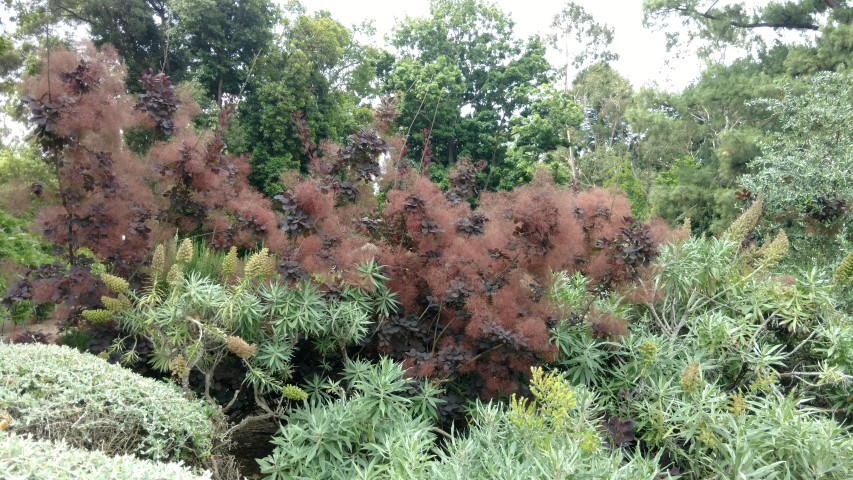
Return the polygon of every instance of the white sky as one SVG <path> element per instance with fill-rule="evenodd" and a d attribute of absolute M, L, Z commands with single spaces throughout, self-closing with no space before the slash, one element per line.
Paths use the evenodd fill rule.
<path fill-rule="evenodd" d="M 643 27 L 642 0 L 575 0 L 581 5 L 600 23 L 605 23 L 616 30 L 612 49 L 621 56 L 614 64 L 615 68 L 630 80 L 635 89 L 645 85 L 656 84 L 668 90 L 680 90 L 698 77 L 703 65 L 695 56 L 691 58 L 673 59 L 667 66 L 666 59 L 673 57 L 666 52 L 664 32 L 652 31 Z M 429 17 L 429 0 L 307 0 L 305 4 L 310 11 L 329 10 L 334 18 L 345 24 L 356 24 L 368 19 L 372 19 L 379 35 L 383 36 L 391 31 L 397 21 L 407 16 L 420 17 Z M 553 18 L 563 7 L 565 0 L 491 0 L 510 15 L 516 23 L 516 34 L 523 39 L 534 34 L 547 35 Z M 563 63 L 559 56 L 551 52 L 549 59 L 555 65 Z"/>

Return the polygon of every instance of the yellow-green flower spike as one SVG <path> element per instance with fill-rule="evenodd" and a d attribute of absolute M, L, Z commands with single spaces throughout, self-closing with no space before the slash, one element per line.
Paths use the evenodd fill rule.
<path fill-rule="evenodd" d="M 729 411 L 732 415 L 736 417 L 741 415 L 745 413 L 747 409 L 747 404 L 744 395 L 739 391 L 732 394 L 731 398 L 731 402 L 729 407 Z"/>
<path fill-rule="evenodd" d="M 851 250 L 845 258 L 841 262 L 835 270 L 833 278 L 833 282 L 840 286 L 850 282 L 853 280 L 853 250 Z"/>
<path fill-rule="evenodd" d="M 155 278 L 160 276 L 164 272 L 165 266 L 165 248 L 162 244 L 158 244 L 155 248 L 152 258 L 151 267 L 151 276 Z"/>
<path fill-rule="evenodd" d="M 638 350 L 641 360 L 642 366 L 645 368 L 651 365 L 655 360 L 657 356 L 657 344 L 654 340 L 650 339 L 646 339 L 639 345 Z"/>
<path fill-rule="evenodd" d="M 245 276 L 250 279 L 258 279 L 262 280 L 273 276 L 275 272 L 275 267 L 274 258 L 269 255 L 267 247 L 262 249 L 262 250 L 254 254 L 247 261 L 244 270 Z"/>
<path fill-rule="evenodd" d="M 308 394 L 304 390 L 297 386 L 289 384 L 282 387 L 282 395 L 286 398 L 293 401 L 304 401 L 308 399 Z"/>
<path fill-rule="evenodd" d="M 113 312 L 108 310 L 100 309 L 93 310 L 84 310 L 81 315 L 88 321 L 94 324 L 103 323 L 109 322 L 113 316 Z"/>
<path fill-rule="evenodd" d="M 680 384 L 683 390 L 688 393 L 696 391 L 700 387 L 702 380 L 700 372 L 700 365 L 694 361 L 682 370 L 680 378 Z"/>
<path fill-rule="evenodd" d="M 692 235 L 692 220 L 690 217 L 686 217 L 683 222 L 682 227 L 681 225 L 681 230 L 686 238 L 690 238 Z"/>
<path fill-rule="evenodd" d="M 229 251 L 224 258 L 222 264 L 222 276 L 225 280 L 229 278 L 236 272 L 237 262 L 237 248 L 233 245 L 229 250 Z"/>
<path fill-rule="evenodd" d="M 129 299 L 125 295 L 120 295 L 116 298 L 102 296 L 101 300 L 107 310 L 114 313 L 123 311 L 130 307 L 131 304 Z"/>
<path fill-rule="evenodd" d="M 762 193 L 759 193 L 754 203 L 735 220 L 727 230 L 723 233 L 722 237 L 729 240 L 737 243 L 741 243 L 751 231 L 755 228 L 759 221 L 763 212 L 764 197 Z"/>
<path fill-rule="evenodd" d="M 193 245 L 191 240 L 187 238 L 183 240 L 179 247 L 175 258 L 177 262 L 182 263 L 187 263 L 191 261 L 193 257 Z"/>
<path fill-rule="evenodd" d="M 115 293 L 119 294 L 123 294 L 128 292 L 129 288 L 129 283 L 124 279 L 120 277 L 106 273 L 100 275 L 101 279 L 108 288 Z"/>
<path fill-rule="evenodd" d="M 783 259 L 787 256 L 789 249 L 789 242 L 786 233 L 780 229 L 777 235 L 772 242 L 765 244 L 757 253 L 757 263 L 766 268 L 771 268 L 775 266 Z"/>
<path fill-rule="evenodd" d="M 176 263 L 172 265 L 167 275 L 167 282 L 173 287 L 179 285 L 183 280 L 184 273 L 180 265 Z"/>

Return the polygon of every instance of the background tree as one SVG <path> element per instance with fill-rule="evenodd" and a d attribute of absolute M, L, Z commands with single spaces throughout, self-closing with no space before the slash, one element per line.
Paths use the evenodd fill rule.
<path fill-rule="evenodd" d="M 278 41 L 259 59 L 245 91 L 246 99 L 239 112 L 238 125 L 245 137 L 244 150 L 252 154 L 252 181 L 260 189 L 271 196 L 282 192 L 278 176 L 286 169 L 307 169 L 307 158 L 292 115 L 300 113 L 306 122 L 310 142 L 319 144 L 324 138 L 337 143 L 371 120 L 370 109 L 360 101 L 371 93 L 378 63 L 382 57 L 381 51 L 356 41 L 356 32 L 335 20 L 325 11 L 312 16 L 297 13 L 295 18 L 285 20 L 283 33 Z"/>
<path fill-rule="evenodd" d="M 825 27 L 836 25 L 850 25 L 853 20 L 853 8 L 848 0 L 817 0 L 771 1 L 756 5 L 754 1 L 721 2 L 706 0 L 653 0 L 644 2 L 645 24 L 653 26 L 667 27 L 673 16 L 685 28 L 667 33 L 669 47 L 685 42 L 697 40 L 704 43 L 699 50 L 706 58 L 722 47 L 732 45 L 760 51 L 766 49 L 766 35 L 771 29 L 774 33 L 793 32 L 806 35 L 815 33 Z"/>
<path fill-rule="evenodd" d="M 393 32 L 391 44 L 398 49 L 399 56 L 386 81 L 386 91 L 403 93 L 398 123 L 409 135 L 409 148 L 417 159 L 423 142 L 422 130 L 431 132 L 434 157 L 441 166 L 453 165 L 460 156 L 486 161 L 489 166 L 501 163 L 505 155 L 503 144 L 508 138 L 510 120 L 515 112 L 529 104 L 528 87 L 546 83 L 549 69 L 542 40 L 536 36 L 524 41 L 514 38 L 512 19 L 498 8 L 478 0 L 433 0 L 430 5 L 430 18 L 408 18 Z"/>
<path fill-rule="evenodd" d="M 70 34 L 76 27 L 83 26 L 88 28 L 91 40 L 97 46 L 108 44 L 114 47 L 127 65 L 130 73 L 128 83 L 129 88 L 136 88 L 136 77 L 143 69 L 162 70 L 177 73 L 175 79 L 181 80 L 182 64 L 175 54 L 176 50 L 170 47 L 166 27 L 171 22 L 168 0 L 35 0 L 30 2 L 24 1 L 11 2 L 17 17 L 16 36 L 31 44 L 44 44 L 47 32 Z"/>
<path fill-rule="evenodd" d="M 219 104 L 224 93 L 238 94 L 250 73 L 254 59 L 270 47 L 278 12 L 270 0 L 167 0 L 172 16 L 167 38 L 175 44 L 171 47 L 180 52 L 187 58 L 187 67 L 191 76 L 202 84 L 207 94 Z"/>
<path fill-rule="evenodd" d="M 513 116 L 510 122 L 512 139 L 503 164 L 492 166 L 492 175 L 499 180 L 497 185 L 498 189 L 508 189 L 531 180 L 536 169 L 543 164 L 548 166 L 557 183 L 564 184 L 574 181 L 573 185 L 577 183 L 578 174 L 573 154 L 571 140 L 571 132 L 579 132 L 584 115 L 568 91 L 554 89 L 552 85 L 543 85 L 531 94 L 531 103 L 529 107 Z"/>
<path fill-rule="evenodd" d="M 767 98 L 755 100 L 754 105 L 763 107 L 778 118 L 781 127 L 761 143 L 761 155 L 750 163 L 750 172 L 742 178 L 743 184 L 752 191 L 763 193 L 772 228 L 785 227 L 790 233 L 795 259 L 805 264 L 816 262 L 823 264 L 836 264 L 853 244 L 853 223 L 850 212 L 853 205 L 853 185 L 850 181 L 853 170 L 853 137 L 848 126 L 853 119 L 853 91 L 850 74 L 821 73 L 816 75 L 803 84 L 791 82 L 784 86 L 782 99 Z"/>
<path fill-rule="evenodd" d="M 760 153 L 759 142 L 775 125 L 771 116 L 762 109 L 746 102 L 760 96 L 776 96 L 778 92 L 775 82 L 782 73 L 782 67 L 774 56 L 769 52 L 758 59 L 741 59 L 728 66 L 710 65 L 695 84 L 678 93 L 669 93 L 647 88 L 637 95 L 635 106 L 626 114 L 632 130 L 637 136 L 631 148 L 637 164 L 642 171 L 648 172 L 646 187 L 657 212 L 670 222 L 677 223 L 691 217 L 696 232 L 720 233 L 735 217 L 737 203 L 735 192 L 739 189 L 739 177 L 746 172 L 748 163 Z"/>
<path fill-rule="evenodd" d="M 564 64 L 559 66 L 565 83 L 565 89 L 569 89 L 571 79 L 570 68 L 581 70 L 593 63 L 617 61 L 619 57 L 610 47 L 614 37 L 614 29 L 605 24 L 596 22 L 593 16 L 580 5 L 575 2 L 567 2 L 561 11 L 554 16 L 551 25 L 552 32 L 548 38 L 551 46 L 557 49 L 564 57 Z"/>

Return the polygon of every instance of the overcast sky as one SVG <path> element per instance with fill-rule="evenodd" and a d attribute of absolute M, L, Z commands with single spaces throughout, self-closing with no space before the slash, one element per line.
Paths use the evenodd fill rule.
<path fill-rule="evenodd" d="M 576 0 L 601 23 L 605 23 L 616 30 L 613 50 L 621 56 L 614 66 L 630 80 L 635 89 L 653 83 L 670 90 L 679 90 L 696 78 L 701 71 L 702 65 L 695 57 L 672 60 L 667 65 L 666 60 L 672 56 L 666 53 L 664 33 L 643 28 L 642 0 Z M 368 19 L 373 19 L 379 35 L 383 36 L 391 31 L 397 21 L 407 16 L 424 17 L 429 16 L 429 0 L 307 0 L 306 4 L 310 10 L 328 9 L 335 18 L 345 24 L 356 24 Z M 562 9 L 566 0 L 493 0 L 500 8 L 509 13 L 515 22 L 517 35 L 523 38 L 535 34 L 547 35 L 553 17 Z M 552 53 L 549 59 L 555 64 L 562 63 L 559 56 Z"/>

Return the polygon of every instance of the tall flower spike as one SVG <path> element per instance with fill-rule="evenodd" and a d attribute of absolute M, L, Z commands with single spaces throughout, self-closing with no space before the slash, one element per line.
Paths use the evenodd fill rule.
<path fill-rule="evenodd" d="M 691 363 L 682 370 L 680 378 L 680 385 L 685 392 L 695 392 L 699 387 L 701 382 L 700 365 L 695 362 Z"/>
<path fill-rule="evenodd" d="M 836 269 L 832 281 L 838 285 L 843 285 L 853 280 L 853 250 L 851 250 L 845 258 L 841 262 Z"/>
<path fill-rule="evenodd" d="M 167 281 L 173 288 L 183 280 L 184 273 L 180 265 L 176 263 L 172 265 L 167 275 Z"/>
<path fill-rule="evenodd" d="M 255 355 L 258 347 L 254 344 L 249 344 L 241 338 L 236 336 L 226 336 L 226 348 L 237 356 L 242 359 L 247 360 Z"/>
<path fill-rule="evenodd" d="M 164 272 L 165 266 L 165 249 L 163 244 L 158 244 L 155 248 L 152 258 L 151 267 L 151 276 L 155 278 L 160 276 Z"/>
<path fill-rule="evenodd" d="M 113 313 L 108 310 L 98 309 L 94 310 L 83 310 L 82 315 L 85 319 L 94 324 L 97 324 L 109 322 L 112 318 Z"/>
<path fill-rule="evenodd" d="M 250 279 L 263 279 L 271 277 L 275 272 L 274 258 L 270 256 L 266 247 L 260 251 L 251 256 L 246 263 L 244 270 L 246 277 Z"/>
<path fill-rule="evenodd" d="M 722 237 L 729 240 L 740 244 L 746 237 L 757 225 L 762 215 L 764 199 L 763 194 L 759 193 L 753 204 L 737 218 L 723 234 Z"/>
<path fill-rule="evenodd" d="M 304 390 L 297 386 L 288 384 L 282 388 L 282 393 L 284 397 L 290 400 L 297 401 L 304 401 L 308 399 L 308 394 Z"/>
<path fill-rule="evenodd" d="M 101 300 L 107 310 L 111 312 L 120 312 L 125 310 L 131 306 L 130 300 L 121 293 L 117 298 L 113 298 L 105 296 L 101 296 Z"/>
<path fill-rule="evenodd" d="M 232 246 L 229 250 L 228 254 L 224 258 L 222 264 L 222 277 L 226 280 L 232 276 L 236 270 L 237 262 L 237 250 L 235 246 Z"/>
<path fill-rule="evenodd" d="M 172 373 L 175 377 L 182 378 L 189 374 L 190 370 L 185 358 L 182 354 L 178 354 L 170 360 L 169 368 Z"/>
<path fill-rule="evenodd" d="M 773 241 L 762 246 L 757 253 L 758 258 L 756 263 L 766 268 L 771 268 L 779 263 L 787 255 L 789 248 L 789 242 L 785 232 L 780 229 Z"/>
<path fill-rule="evenodd" d="M 685 238 L 688 239 L 692 236 L 692 220 L 690 217 L 686 217 L 683 222 L 682 227 L 681 225 L 681 230 L 683 233 Z"/>
<path fill-rule="evenodd" d="M 182 241 L 176 254 L 176 261 L 180 263 L 187 263 L 191 261 L 193 257 L 193 245 L 191 240 L 188 238 Z"/>
<path fill-rule="evenodd" d="M 129 283 L 124 279 L 120 277 L 105 273 L 100 276 L 105 285 L 115 293 L 120 294 L 127 293 L 129 289 Z"/>

